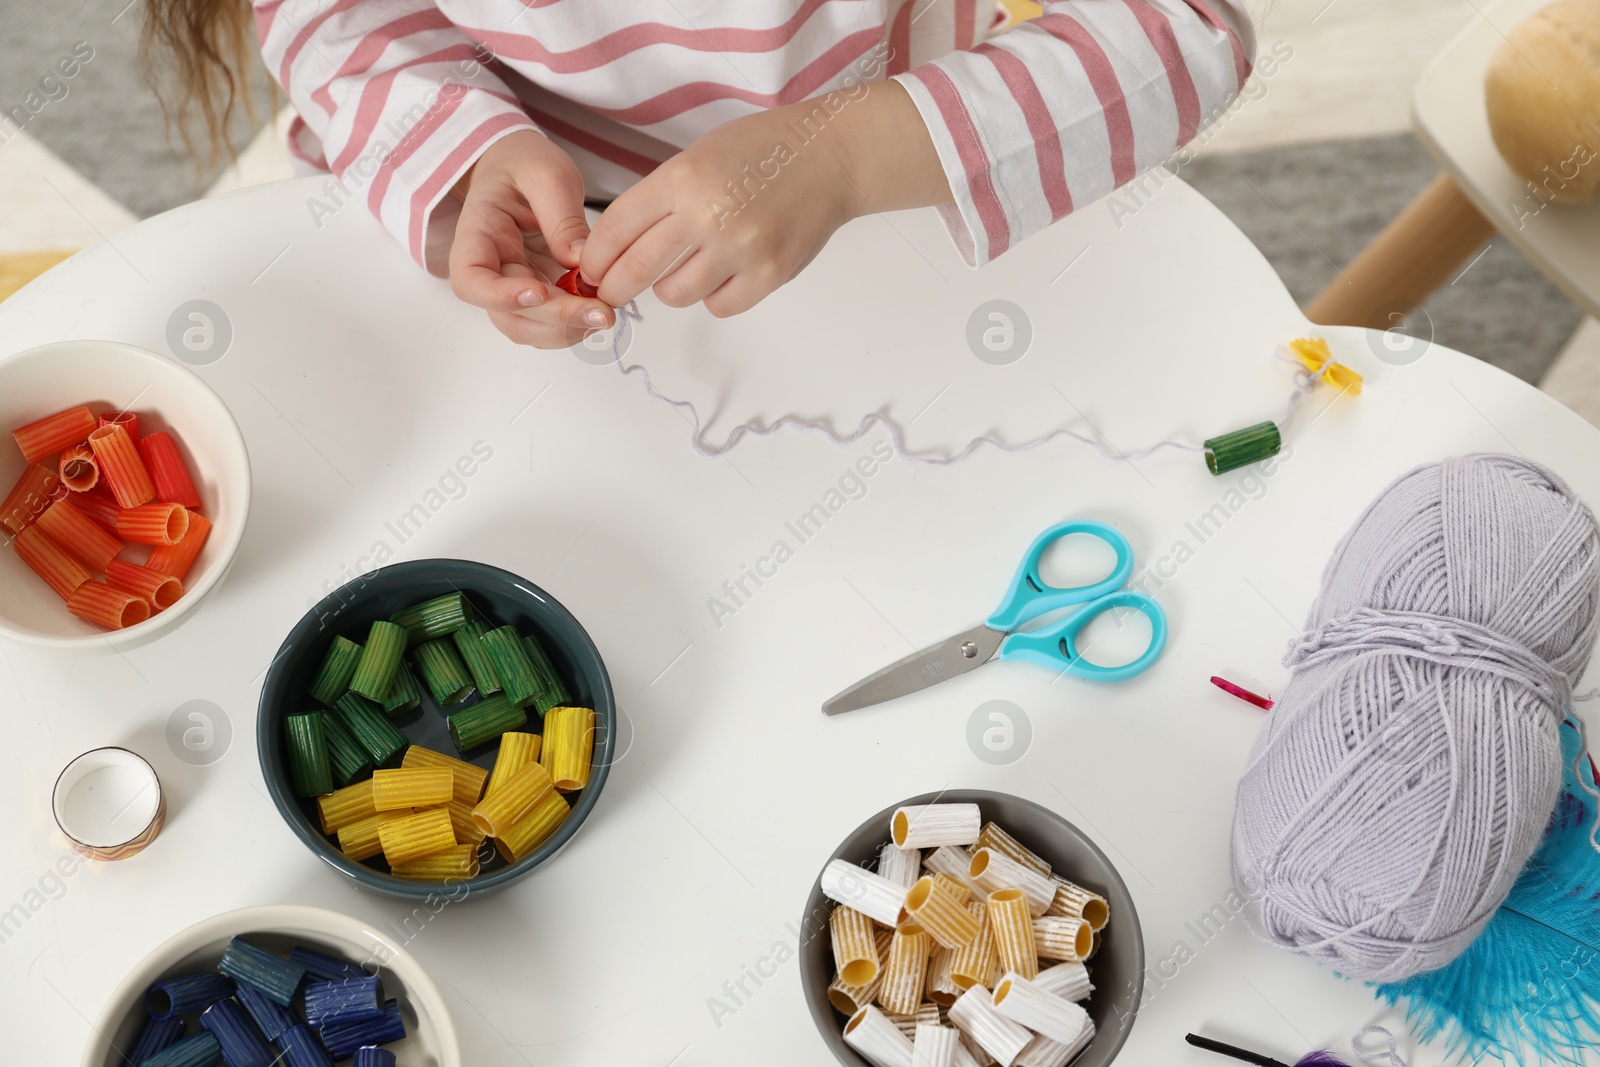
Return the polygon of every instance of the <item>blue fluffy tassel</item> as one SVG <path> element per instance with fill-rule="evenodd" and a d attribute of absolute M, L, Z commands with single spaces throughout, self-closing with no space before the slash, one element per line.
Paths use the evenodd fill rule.
<path fill-rule="evenodd" d="M 1449 1053 L 1473 1061 L 1488 1057 L 1520 1064 L 1536 1058 L 1580 1064 L 1586 1050 L 1600 1041 L 1600 850 L 1596 837 L 1600 808 L 1600 787 L 1587 752 L 1581 725 L 1569 718 L 1561 732 L 1566 768 L 1562 792 L 1544 842 L 1525 868 L 1507 900 L 1462 956 L 1443 969 L 1375 987 L 1378 996 L 1392 1006 L 1404 999 L 1407 1022 L 1422 1041 L 1445 1035 Z"/>

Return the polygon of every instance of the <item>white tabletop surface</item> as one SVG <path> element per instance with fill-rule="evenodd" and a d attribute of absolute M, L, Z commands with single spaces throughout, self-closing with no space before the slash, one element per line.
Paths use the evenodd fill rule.
<path fill-rule="evenodd" d="M 1379 1020 L 1403 1031 L 1362 987 L 1252 939 L 1239 920 L 1204 941 L 1190 927 L 1229 894 L 1226 845 L 1235 779 L 1263 714 L 1209 686 L 1213 672 L 1265 692 L 1282 687 L 1281 653 L 1311 601 L 1327 554 L 1363 504 L 1413 464 L 1471 450 L 1515 450 L 1556 467 L 1589 501 L 1600 501 L 1600 433 L 1549 398 L 1485 364 L 1435 345 L 1404 366 L 1378 359 L 1382 339 L 1353 329 L 1328 333 L 1338 356 L 1368 376 L 1360 399 L 1310 398 L 1271 477 L 1210 476 L 1197 456 L 1167 451 L 1135 465 L 1108 463 L 1069 441 L 1015 457 L 985 452 L 949 470 L 889 462 L 804 545 L 785 530 L 870 449 L 787 432 L 708 461 L 689 452 L 685 419 L 606 366 L 514 347 L 408 261 L 358 205 L 315 226 L 305 201 L 320 187 L 303 181 L 253 189 L 156 217 L 57 268 L 0 308 L 5 351 L 70 337 L 110 337 L 165 351 L 168 316 L 190 299 L 213 300 L 232 322 L 231 350 L 198 372 L 233 406 L 254 455 L 256 507 L 230 579 L 180 631 L 128 654 L 64 660 L 21 646 L 0 647 L 0 697 L 10 732 L 0 758 L 0 912 L 22 903 L 25 917 L 0 946 L 7 1063 L 71 1062 L 107 994 L 140 957 L 177 930 L 222 910 L 263 903 L 317 904 L 399 928 L 410 909 L 353 887 L 308 854 L 267 801 L 255 752 L 254 710 L 267 660 L 305 608 L 384 545 L 399 559 L 460 555 L 513 569 L 549 589 L 585 623 L 606 658 L 633 736 L 589 823 L 556 862 L 502 895 L 452 906 L 413 930 L 409 947 L 442 985 L 472 1065 L 825 1063 L 792 961 L 716 1022 L 710 1001 L 785 945 L 823 859 L 864 818 L 903 797 L 952 785 L 1004 790 L 1045 804 L 1081 825 L 1120 867 L 1140 910 L 1154 982 L 1121 1061 L 1131 1065 L 1212 1064 L 1180 1036 L 1197 1028 L 1291 1059 Z M 996 427 L 1015 441 L 1062 423 L 1097 428 L 1125 450 L 1171 434 L 1193 441 L 1279 414 L 1289 383 L 1271 348 L 1309 328 L 1268 265 L 1226 218 L 1176 180 L 1119 223 L 1097 204 L 976 273 L 962 268 L 931 212 L 872 219 L 849 226 L 801 278 L 750 315 L 725 322 L 649 302 L 629 359 L 648 362 L 662 388 L 716 411 L 715 427 L 796 409 L 850 426 L 880 406 L 911 426 L 914 447 L 948 447 Z M 899 703 L 826 720 L 818 703 L 881 664 L 986 617 L 1026 544 L 1047 524 L 1076 515 L 1110 520 L 1129 535 L 1141 562 L 1172 576 L 1153 590 L 1171 617 L 1172 642 L 1157 667 L 1129 684 L 1094 688 L 1024 664 L 995 664 Z M 119 742 L 151 758 L 170 792 L 171 822 L 150 850 L 129 862 L 85 865 L 52 900 L 29 892 L 66 848 L 47 813 L 50 782 L 74 754 Z M 1008 367 L 978 361 L 963 339 L 972 309 L 997 296 L 1019 303 L 1034 323 L 1032 350 Z M 173 709 L 197 698 L 224 708 L 234 735 L 224 759 L 203 768 L 176 759 L 164 734 Z M 1012 701 L 1031 721 L 1031 749 L 1009 767 L 980 762 L 965 740 L 973 711 L 988 700 Z M 407 542 L 384 525 L 415 505 L 479 441 L 494 457 Z M 719 627 L 706 602 L 782 539 L 794 555 Z M 1220 504 L 1227 521 L 1202 544 L 1189 524 Z"/>
<path fill-rule="evenodd" d="M 1600 201 L 1570 205 L 1543 202 L 1506 163 L 1492 139 L 1486 110 L 1484 80 L 1491 57 L 1516 27 L 1548 4 L 1549 0 L 1502 0 L 1478 8 L 1478 15 L 1424 71 L 1416 87 L 1413 112 L 1419 138 L 1470 199 L 1522 253 L 1592 316 L 1600 316 Z"/>

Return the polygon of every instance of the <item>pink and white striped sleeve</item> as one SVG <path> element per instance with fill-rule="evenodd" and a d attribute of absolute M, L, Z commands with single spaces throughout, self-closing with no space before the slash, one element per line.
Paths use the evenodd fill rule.
<path fill-rule="evenodd" d="M 290 141 L 297 155 L 328 167 L 352 196 L 358 196 L 419 263 L 424 263 L 428 223 L 440 201 L 484 150 L 511 131 L 536 128 L 502 80 L 485 63 L 487 56 L 429 0 L 254 0 L 255 21 L 266 64 L 299 113 Z"/>
<path fill-rule="evenodd" d="M 909 92 L 929 129 L 956 199 L 941 211 L 968 265 L 981 265 L 1075 209 L 1096 200 L 1167 159 L 1228 108 L 1252 71 L 1255 31 L 1241 0 L 1050 0 L 1044 14 L 968 51 L 954 52 L 895 77 Z"/>

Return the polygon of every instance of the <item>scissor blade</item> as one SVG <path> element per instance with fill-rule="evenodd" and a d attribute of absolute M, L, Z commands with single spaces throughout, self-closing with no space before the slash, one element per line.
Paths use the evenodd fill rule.
<path fill-rule="evenodd" d="M 964 673 L 990 660 L 996 653 L 1007 633 L 981 625 L 908 656 L 878 671 L 826 701 L 822 707 L 824 713 L 832 715 L 864 708 L 916 692 Z"/>

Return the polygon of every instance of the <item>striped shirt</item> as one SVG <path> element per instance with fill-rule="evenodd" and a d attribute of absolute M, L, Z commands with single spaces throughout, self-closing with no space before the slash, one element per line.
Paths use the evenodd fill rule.
<path fill-rule="evenodd" d="M 265 60 L 298 112 L 290 132 L 292 151 L 303 163 L 333 171 L 348 197 L 359 197 L 420 263 L 425 260 L 429 221 L 447 192 L 487 147 L 513 130 L 540 130 L 576 160 L 590 198 L 612 198 L 714 126 L 761 109 L 816 99 L 815 122 L 823 122 L 882 78 L 892 77 L 907 89 L 932 137 L 955 198 L 942 214 L 966 261 L 980 265 L 1082 205 L 1091 203 L 1167 159 L 1226 109 L 1250 74 L 1255 36 L 1242 0 L 1049 0 L 1042 16 L 994 34 L 994 0 L 357 0 L 253 0 Z"/>

